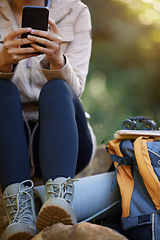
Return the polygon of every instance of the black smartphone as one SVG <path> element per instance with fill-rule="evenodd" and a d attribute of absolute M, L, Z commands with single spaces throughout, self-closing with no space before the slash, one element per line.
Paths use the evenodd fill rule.
<path fill-rule="evenodd" d="M 32 29 L 36 29 L 46 31 L 48 30 L 48 26 L 49 10 L 47 7 L 35 6 L 24 6 L 22 14 L 22 28 L 27 27 L 31 27 Z M 21 35 L 21 38 L 27 38 L 27 35 L 30 33 L 26 33 Z M 30 44 L 27 44 L 20 46 L 24 48 L 28 47 L 32 47 L 31 46 Z M 44 47 L 44 45 L 38 43 L 36 44 Z"/>

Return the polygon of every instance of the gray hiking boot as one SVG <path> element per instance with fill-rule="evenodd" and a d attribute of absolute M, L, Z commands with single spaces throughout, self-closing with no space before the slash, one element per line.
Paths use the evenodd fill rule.
<path fill-rule="evenodd" d="M 73 195 L 74 189 L 74 184 L 75 179 L 60 177 L 53 180 L 51 179 L 48 180 L 45 185 L 45 202 L 42 207 L 37 218 L 36 226 L 39 231 L 43 230 L 46 226 L 49 226 L 55 223 L 61 222 L 62 223 L 68 225 L 77 223 L 76 217 L 72 208 Z"/>
<path fill-rule="evenodd" d="M 28 240 L 33 238 L 36 234 L 37 233 L 35 224 L 36 220 L 35 212 L 34 208 L 33 187 L 33 183 L 31 180 L 27 180 L 20 183 L 13 184 L 6 187 L 2 196 L 3 197 L 3 201 L 6 213 L 9 220 L 9 224 L 5 231 L 3 233 L 1 237 L 1 240 Z"/>

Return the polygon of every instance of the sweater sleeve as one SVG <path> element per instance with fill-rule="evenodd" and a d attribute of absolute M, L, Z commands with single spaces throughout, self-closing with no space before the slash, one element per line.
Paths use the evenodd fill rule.
<path fill-rule="evenodd" d="M 6 72 L 0 72 L 0 79 L 6 79 L 11 80 L 12 76 L 13 78 L 14 72 L 4 73 Z"/>
<path fill-rule="evenodd" d="M 85 86 L 86 77 L 88 72 L 89 63 L 91 52 L 91 46 L 92 42 L 91 37 L 91 22 L 90 15 L 89 11 L 87 7 L 84 7 L 79 14 L 74 24 L 74 37 L 73 41 L 70 42 L 65 53 L 65 58 L 66 62 L 64 66 L 60 69 L 56 70 L 51 70 L 47 68 L 46 68 L 41 65 L 42 71 L 48 81 L 52 79 L 59 78 L 61 78 L 68 82 L 72 87 L 76 93 L 79 98 L 82 94 Z"/>

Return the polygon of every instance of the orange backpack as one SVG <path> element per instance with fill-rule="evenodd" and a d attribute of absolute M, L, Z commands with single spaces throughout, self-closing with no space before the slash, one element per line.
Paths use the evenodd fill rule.
<path fill-rule="evenodd" d="M 129 139 L 119 140 L 121 139 L 116 139 L 109 141 L 106 147 L 110 155 L 115 167 L 115 172 L 121 195 L 122 213 L 122 226 L 125 232 L 125 235 L 131 240 L 160 240 L 160 141 L 153 138 L 141 136 L 133 140 Z"/>

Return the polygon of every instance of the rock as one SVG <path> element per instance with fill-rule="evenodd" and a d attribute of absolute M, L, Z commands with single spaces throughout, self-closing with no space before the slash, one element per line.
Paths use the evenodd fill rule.
<path fill-rule="evenodd" d="M 109 228 L 85 222 L 84 222 L 74 225 L 64 225 L 60 223 L 55 224 L 50 227 L 46 227 L 45 229 L 32 239 L 33 240 L 83 240 L 110 240 L 127 240 L 127 238 Z"/>
<path fill-rule="evenodd" d="M 8 219 L 5 212 L 2 201 L 2 197 L 1 196 L 0 198 L 0 235 L 1 235 L 3 231 L 4 231 L 8 224 Z M 2 193 L 1 192 L 1 188 L 0 190 L 0 197 L 1 195 Z"/>

